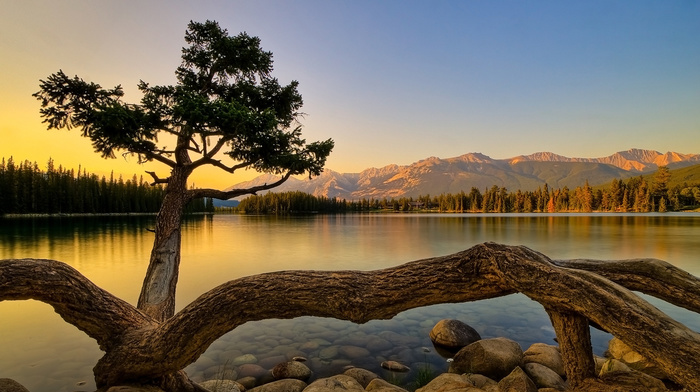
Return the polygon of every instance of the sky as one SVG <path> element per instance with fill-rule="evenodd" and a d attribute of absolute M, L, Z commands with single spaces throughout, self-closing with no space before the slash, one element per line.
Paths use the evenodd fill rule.
<path fill-rule="evenodd" d="M 355 172 L 391 164 L 407 165 L 430 156 L 447 158 L 477 151 L 498 160 L 547 150 L 568 157 L 601 157 L 632 148 L 700 154 L 700 1 L 597 0 L 585 1 L 476 1 L 347 0 L 321 1 L 232 0 L 220 1 L 64 0 L 58 1 L 0 0 L 0 157 L 37 162 L 43 170 L 50 157 L 58 165 L 104 175 L 112 171 L 127 178 L 151 169 L 167 177 L 164 165 L 138 165 L 135 158 L 102 159 L 78 130 L 47 130 L 39 115 L 39 102 L 32 97 L 42 79 L 59 70 L 109 88 L 122 84 L 129 102 L 137 103 L 141 99 L 136 86 L 140 79 L 153 84 L 174 84 L 188 21 L 215 20 L 232 35 L 244 31 L 261 39 L 262 48 L 274 53 L 274 75 L 284 84 L 297 79 L 304 102 L 303 134 L 307 141 L 333 139 L 336 146 L 325 167 L 340 172 Z M 223 188 L 258 175 L 247 170 L 233 175 L 209 169 L 192 177 L 195 186 Z"/>

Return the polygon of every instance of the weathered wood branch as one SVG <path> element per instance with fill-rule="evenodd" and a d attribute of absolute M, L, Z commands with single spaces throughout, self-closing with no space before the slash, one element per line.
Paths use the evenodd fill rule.
<path fill-rule="evenodd" d="M 697 313 L 700 313 L 700 280 L 691 274 L 664 261 L 656 259 L 645 258 L 643 259 L 615 260 L 593 260 L 587 259 L 553 260 L 551 261 L 558 266 L 593 272 L 625 287 L 631 290 L 642 292 Z"/>
<path fill-rule="evenodd" d="M 0 260 L 0 300 L 19 300 L 34 299 L 50 305 L 67 322 L 75 326 L 97 341 L 102 350 L 109 351 L 119 344 L 119 337 L 128 332 L 158 326 L 154 320 L 140 312 L 136 308 L 95 285 L 76 270 L 64 263 L 51 260 L 31 259 Z"/>
<path fill-rule="evenodd" d="M 150 318 L 91 286 L 77 271 L 42 261 L 13 260 L 0 263 L 0 299 L 38 299 L 51 304 L 67 320 L 101 341 L 106 353 L 94 369 L 98 386 L 113 385 L 123 382 L 145 382 L 149 380 L 177 380 L 178 371 L 194 361 L 220 336 L 245 322 L 270 318 L 291 318 L 304 315 L 339 318 L 358 322 L 391 317 L 404 310 L 434 304 L 473 301 L 521 292 L 542 304 L 548 311 L 561 342 L 569 379 L 578 385 L 591 375 L 592 355 L 585 320 L 592 320 L 656 363 L 677 382 L 691 391 L 700 391 L 697 371 L 700 367 L 700 335 L 668 317 L 623 286 L 646 292 L 644 272 L 617 270 L 614 282 L 594 272 L 573 268 L 561 261 L 553 262 L 545 256 L 528 248 L 486 243 L 456 254 L 417 261 L 377 271 L 286 271 L 241 278 L 221 285 L 204 294 L 173 317 L 156 326 Z M 669 265 L 653 276 L 678 290 L 698 284 L 698 279 Z M 62 303 L 77 291 L 84 291 L 69 307 Z M 43 269 L 38 275 L 34 274 L 35 265 L 44 263 Z M 598 263 L 601 271 L 607 271 L 606 263 Z M 16 264 L 25 272 L 17 275 Z M 79 314 L 101 312 L 101 316 Z M 671 296 L 669 302 L 684 299 Z M 675 275 L 684 277 L 676 284 Z M 14 286 L 27 286 L 31 289 L 18 289 Z M 54 296 L 55 289 L 61 293 L 59 297 Z"/>

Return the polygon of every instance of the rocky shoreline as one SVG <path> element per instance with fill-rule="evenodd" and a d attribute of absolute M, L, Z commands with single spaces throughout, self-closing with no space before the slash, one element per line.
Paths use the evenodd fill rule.
<path fill-rule="evenodd" d="M 430 339 L 435 346 L 421 348 L 426 355 L 433 350 L 439 350 L 445 359 L 446 371 L 441 371 L 427 362 L 403 363 L 399 360 L 385 360 L 380 363 L 381 374 L 356 364 L 361 364 L 369 355 L 368 349 L 353 345 L 323 347 L 319 341 L 310 341 L 299 350 L 288 351 L 285 355 L 278 355 L 259 360 L 253 354 L 243 354 L 234 358 L 207 380 L 194 380 L 210 392 L 324 392 L 328 391 L 441 392 L 456 390 L 471 392 L 546 392 L 570 390 L 558 346 L 542 343 L 534 343 L 525 350 L 515 341 L 502 337 L 482 339 L 477 330 L 458 320 L 446 319 L 438 322 L 430 331 Z M 602 383 L 586 390 L 642 392 L 646 391 L 659 392 L 678 389 L 661 370 L 614 337 L 609 343 L 605 358 L 596 356 L 596 371 Z M 158 388 L 138 386 L 111 387 L 106 392 L 160 392 Z M 26 388 L 9 379 L 0 379 L 0 392 L 27 392 Z M 328 363 L 336 363 L 336 374 L 321 377 L 312 370 Z"/>

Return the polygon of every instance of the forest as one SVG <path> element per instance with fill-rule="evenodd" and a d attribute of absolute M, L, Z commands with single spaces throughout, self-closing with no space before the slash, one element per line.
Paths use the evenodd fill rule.
<path fill-rule="evenodd" d="M 566 187 L 559 189 L 552 189 L 546 184 L 534 191 L 510 191 L 504 187 L 494 186 L 483 191 L 473 187 L 469 192 L 452 193 L 430 196 L 406 197 L 386 199 L 377 199 L 373 198 L 350 201 L 335 198 L 319 197 L 300 192 L 269 193 L 244 199 L 233 211 L 250 214 L 326 213 L 384 211 L 407 212 L 476 212 L 499 213 L 574 212 L 660 212 L 688 210 L 697 208 L 700 204 L 700 182 L 687 182 L 671 184 L 672 171 L 665 167 L 660 167 L 657 172 L 650 176 L 637 176 L 626 180 L 616 179 L 607 185 L 593 187 L 587 183 L 572 190 Z"/>
<path fill-rule="evenodd" d="M 76 170 L 63 168 L 60 164 L 57 168 L 51 158 L 47 163 L 46 170 L 41 170 L 36 162 L 24 161 L 17 163 L 11 158 L 0 160 L 0 215 L 9 214 L 45 214 L 112 213 L 155 213 L 159 210 L 164 194 L 164 187 L 160 185 L 152 186 L 141 177 L 134 175 L 131 179 L 115 178 L 113 174 L 108 178 L 88 173 L 83 167 Z M 187 206 L 187 212 L 214 212 L 212 199 L 198 199 Z"/>
<path fill-rule="evenodd" d="M 546 184 L 534 191 L 513 191 L 497 186 L 482 190 L 474 188 L 466 192 L 395 198 L 349 200 L 313 195 L 298 191 L 256 195 L 244 198 L 236 208 L 217 208 L 217 212 L 230 212 L 254 214 L 331 213 L 358 212 L 476 212 L 499 213 L 574 212 L 658 212 L 690 210 L 700 207 L 700 183 L 696 181 L 672 181 L 675 172 L 661 166 L 653 175 L 632 177 L 626 180 L 617 179 L 606 185 L 592 187 L 588 183 L 570 190 L 566 187 L 553 189 Z M 0 214 L 139 213 L 157 213 L 164 194 L 164 188 L 161 184 L 154 185 L 135 175 L 129 179 L 99 176 L 79 167 L 77 171 L 57 166 L 51 158 L 43 171 L 36 162 L 24 161 L 17 163 L 11 158 L 0 160 Z M 212 198 L 194 200 L 187 207 L 187 212 L 215 212 Z"/>

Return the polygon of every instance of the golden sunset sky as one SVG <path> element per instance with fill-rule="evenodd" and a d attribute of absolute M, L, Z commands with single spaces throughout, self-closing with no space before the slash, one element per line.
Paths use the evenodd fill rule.
<path fill-rule="evenodd" d="M 188 21 L 216 20 L 233 35 L 243 31 L 261 38 L 263 49 L 274 52 L 275 74 L 283 84 L 297 79 L 305 102 L 304 137 L 309 141 L 333 138 L 337 145 L 326 166 L 339 172 L 356 172 L 393 163 L 405 165 L 430 156 L 451 157 L 477 151 L 498 159 L 546 150 L 570 157 L 601 157 L 632 148 L 700 154 L 700 3 L 692 1 L 473 1 L 280 1 L 176 1 L 0 0 L 0 157 L 36 161 L 43 169 L 49 158 L 69 169 L 81 166 L 100 175 L 113 171 L 127 178 L 151 169 L 166 177 L 161 166 L 138 166 L 133 158 L 102 159 L 76 131 L 47 131 L 39 116 L 39 103 L 30 95 L 38 90 L 39 80 L 59 70 L 108 87 L 123 85 L 127 102 L 139 102 L 137 83 L 173 84 Z M 193 176 L 196 186 L 223 188 L 258 175 L 250 170 L 232 176 L 212 170 Z"/>

